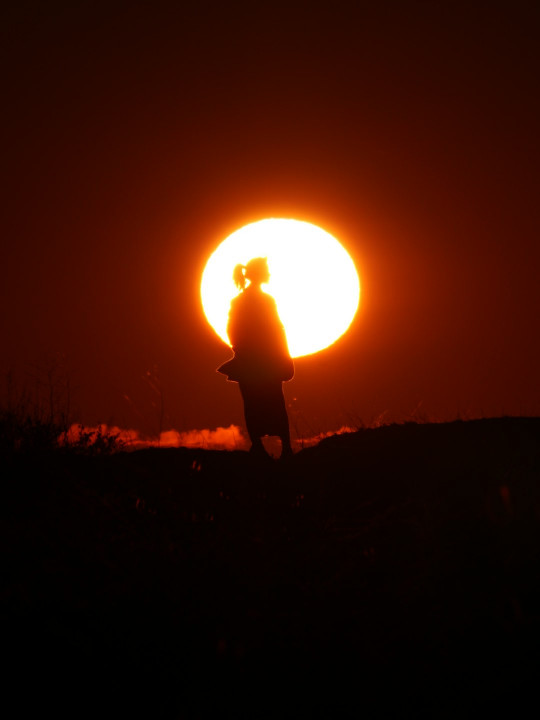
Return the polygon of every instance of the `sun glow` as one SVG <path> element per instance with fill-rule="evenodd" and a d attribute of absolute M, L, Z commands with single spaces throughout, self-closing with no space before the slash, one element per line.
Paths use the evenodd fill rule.
<path fill-rule="evenodd" d="M 245 264 L 253 257 L 267 257 L 271 281 L 262 288 L 275 298 L 281 320 L 285 328 L 291 355 L 297 357 L 317 352 L 331 345 L 348 329 L 358 308 L 360 293 L 360 284 L 353 261 L 341 244 L 329 233 L 311 223 L 290 219 L 265 219 L 242 227 L 224 240 L 209 258 L 202 276 L 201 295 L 204 312 L 210 324 L 225 343 L 229 344 L 226 330 L 230 301 L 239 293 L 232 279 L 234 266 L 239 263 Z"/>

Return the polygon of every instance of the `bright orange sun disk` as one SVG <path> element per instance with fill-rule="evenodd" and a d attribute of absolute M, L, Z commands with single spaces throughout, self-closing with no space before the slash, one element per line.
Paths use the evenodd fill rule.
<path fill-rule="evenodd" d="M 291 356 L 297 357 L 317 352 L 334 343 L 350 326 L 359 305 L 360 283 L 353 261 L 341 244 L 332 235 L 312 223 L 290 219 L 265 219 L 242 227 L 224 240 L 210 257 L 204 270 L 201 285 L 201 295 L 204 312 L 210 324 L 223 341 L 229 344 L 226 330 L 230 300 L 239 293 L 232 279 L 233 268 L 239 263 L 246 264 L 252 257 L 267 257 L 271 277 L 264 289 L 275 298 L 280 316 L 285 327 Z"/>

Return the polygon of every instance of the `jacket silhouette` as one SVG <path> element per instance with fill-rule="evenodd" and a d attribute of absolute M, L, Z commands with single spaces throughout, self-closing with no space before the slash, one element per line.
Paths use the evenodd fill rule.
<path fill-rule="evenodd" d="M 232 359 L 220 366 L 219 372 L 227 375 L 229 380 L 239 382 L 260 382 L 272 380 L 285 381 L 292 379 L 294 372 L 294 364 L 289 354 L 284 327 L 281 323 L 274 298 L 261 290 L 260 286 L 251 285 L 233 300 L 232 299 L 227 328 L 227 333 L 235 354 Z"/>

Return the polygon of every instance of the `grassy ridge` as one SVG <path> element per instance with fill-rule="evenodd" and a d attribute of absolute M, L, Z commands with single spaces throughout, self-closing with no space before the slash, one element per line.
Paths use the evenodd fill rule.
<path fill-rule="evenodd" d="M 6 621 L 6 652 L 11 660 L 13 681 L 43 686 L 69 714 L 71 692 L 80 706 L 117 703 L 116 711 L 172 717 L 203 717 L 229 706 L 248 717 L 290 716 L 321 709 L 346 715 L 354 700 L 363 708 L 412 706 L 438 712 L 475 699 L 482 707 L 524 699 L 535 683 L 540 623 L 540 419 L 504 418 L 430 425 L 396 425 L 329 438 L 295 456 L 288 464 L 254 462 L 247 453 L 178 449 L 156 449 L 94 457 L 65 453 L 8 455 L 4 460 L 1 538 L 3 553 L 2 604 Z"/>

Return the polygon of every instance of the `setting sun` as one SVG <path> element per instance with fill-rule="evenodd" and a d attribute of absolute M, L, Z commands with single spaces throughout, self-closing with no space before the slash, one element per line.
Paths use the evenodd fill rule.
<path fill-rule="evenodd" d="M 233 281 L 233 268 L 239 263 L 245 264 L 253 257 L 267 257 L 271 278 L 263 288 L 275 298 L 281 320 L 285 327 L 291 356 L 297 357 L 317 352 L 331 345 L 348 329 L 358 308 L 360 293 L 360 283 L 353 261 L 338 240 L 321 228 L 306 222 L 290 219 L 265 219 L 242 227 L 224 240 L 209 258 L 202 276 L 201 295 L 204 312 L 210 324 L 222 340 L 229 344 L 226 330 L 230 302 L 239 292 Z"/>

